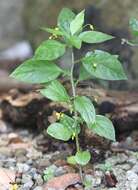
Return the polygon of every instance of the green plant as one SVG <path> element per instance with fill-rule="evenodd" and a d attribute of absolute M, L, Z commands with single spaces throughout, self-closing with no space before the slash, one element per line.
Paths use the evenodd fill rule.
<path fill-rule="evenodd" d="M 138 46 L 138 20 L 135 18 L 131 18 L 129 22 L 129 24 L 132 36 L 133 37 L 132 40 L 124 39 L 122 39 L 122 42 L 123 44 L 126 43 L 131 46 Z"/>
<path fill-rule="evenodd" d="M 79 143 L 79 134 L 81 130 L 81 126 L 82 124 L 89 128 L 93 133 L 111 140 L 115 141 L 115 133 L 113 125 L 111 121 L 107 117 L 100 115 L 96 115 L 95 109 L 92 102 L 89 98 L 85 96 L 81 96 L 76 93 L 76 89 L 77 85 L 80 81 L 85 80 L 91 77 L 106 80 L 125 80 L 126 78 L 125 74 L 122 67 L 117 55 L 112 55 L 106 51 L 98 50 L 90 51 L 83 57 L 75 61 L 73 49 L 75 48 L 80 49 L 82 45 L 82 42 L 94 44 L 104 42 L 113 39 L 114 37 L 110 35 L 94 30 L 93 26 L 89 25 L 90 28 L 88 32 L 83 30 L 87 27 L 83 25 L 84 21 L 84 10 L 76 15 L 69 9 L 63 8 L 59 14 L 56 28 L 44 28 L 42 29 L 52 34 L 49 39 L 43 42 L 36 50 L 33 58 L 25 62 L 18 67 L 11 75 L 13 77 L 19 80 L 30 83 L 38 83 L 43 84 L 43 89 L 39 90 L 41 94 L 46 97 L 53 101 L 62 102 L 66 103 L 70 112 L 70 116 L 63 113 L 58 114 L 58 120 L 56 123 L 52 123 L 47 129 L 47 133 L 53 137 L 60 140 L 67 141 L 71 139 L 75 139 L 76 145 L 76 154 L 71 156 L 67 158 L 68 162 L 72 164 L 78 165 L 80 173 L 82 180 L 82 166 L 86 165 L 90 161 L 91 157 L 89 150 L 81 150 Z M 72 53 L 71 60 L 71 70 L 65 70 L 61 68 L 55 64 L 55 60 L 63 56 L 68 49 L 70 49 Z M 63 85 L 56 79 L 60 76 L 66 76 L 70 81 L 71 86 L 72 90 L 72 94 L 69 94 Z M 79 77 L 75 78 L 74 75 L 74 67 L 76 63 L 80 63 L 80 72 Z"/>
<path fill-rule="evenodd" d="M 50 166 L 44 170 L 43 175 L 44 182 L 45 180 L 46 182 L 53 178 L 55 175 L 54 175 L 56 168 L 56 166 L 52 165 Z"/>

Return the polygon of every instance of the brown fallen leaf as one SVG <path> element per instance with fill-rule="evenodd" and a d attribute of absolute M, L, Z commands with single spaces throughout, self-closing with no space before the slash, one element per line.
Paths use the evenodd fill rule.
<path fill-rule="evenodd" d="M 56 177 L 48 181 L 48 182 L 43 188 L 43 190 L 50 190 L 48 189 L 57 190 L 64 190 L 69 186 L 73 185 L 74 184 L 81 183 L 81 180 L 79 174 L 73 173 L 68 173 L 70 174 L 61 175 L 63 176 Z"/>
<path fill-rule="evenodd" d="M 105 175 L 105 182 L 107 187 L 116 187 L 117 182 L 118 182 L 115 176 L 112 172 L 106 172 Z"/>
<path fill-rule="evenodd" d="M 11 150 L 12 148 L 12 151 L 14 151 L 18 149 L 26 149 L 24 150 L 31 149 L 29 148 L 33 145 L 30 143 L 13 143 L 8 146 Z"/>

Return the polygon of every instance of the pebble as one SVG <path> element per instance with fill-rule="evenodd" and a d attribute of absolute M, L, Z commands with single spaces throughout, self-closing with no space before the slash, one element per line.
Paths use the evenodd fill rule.
<path fill-rule="evenodd" d="M 27 173 L 25 172 L 29 171 L 30 167 L 28 164 L 22 163 L 17 163 L 18 172 L 21 173 Z"/>
<path fill-rule="evenodd" d="M 29 181 L 22 186 L 25 188 L 31 188 L 33 186 L 34 182 L 31 180 Z"/>
<path fill-rule="evenodd" d="M 14 132 L 9 134 L 1 134 L 0 143 L 0 166 L 16 171 L 22 174 L 15 180 L 21 184 L 20 190 L 27 190 L 31 189 L 36 190 L 44 190 L 42 189 L 44 182 L 42 177 L 45 169 L 52 167 L 54 172 L 53 171 L 54 177 L 62 176 L 66 173 L 70 173 L 68 167 L 72 168 L 74 173 L 77 171 L 76 168 L 69 165 L 65 162 L 65 158 L 69 153 L 68 149 L 65 151 L 60 151 L 48 152 L 44 154 L 36 148 L 37 144 L 36 140 L 37 138 L 33 139 L 32 135 L 27 130 L 23 130 L 18 133 Z M 92 171 L 85 176 L 92 181 L 93 190 L 101 190 L 99 189 L 106 190 L 131 190 L 129 189 L 136 190 L 138 187 L 138 156 L 132 152 L 128 151 L 127 155 L 123 153 L 114 153 L 107 151 L 105 160 L 101 164 L 107 163 L 111 163 L 111 168 L 116 177 L 118 182 L 115 188 L 105 188 L 103 181 L 104 172 L 100 168 L 100 163 L 94 164 L 93 171 L 91 166 L 88 166 L 89 171 Z M 15 137 L 20 137 L 25 142 L 33 145 L 28 149 L 23 149 L 25 148 L 14 150 L 8 148 L 7 141 L 8 138 L 13 138 Z M 126 141 L 129 144 L 133 143 L 133 140 L 128 137 Z M 39 134 L 39 138 L 44 136 L 40 135 Z M 81 189 L 81 185 L 80 187 L 77 189 Z"/>
<path fill-rule="evenodd" d="M 23 174 L 22 177 L 22 182 L 23 184 L 27 183 L 32 180 L 32 176 L 31 176 L 27 174 Z"/>
<path fill-rule="evenodd" d="M 33 189 L 35 190 L 42 190 L 42 187 L 40 186 L 38 186 Z"/>

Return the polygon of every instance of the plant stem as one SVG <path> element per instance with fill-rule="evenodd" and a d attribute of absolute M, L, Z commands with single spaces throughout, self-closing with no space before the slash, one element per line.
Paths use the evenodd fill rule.
<path fill-rule="evenodd" d="M 74 55 L 73 50 L 72 48 L 72 58 L 71 73 L 70 78 L 72 90 L 73 99 L 74 98 L 76 97 L 76 92 L 74 78 L 73 76 L 75 63 L 74 59 Z M 78 138 L 78 134 L 76 131 L 75 138 L 77 152 L 81 151 L 80 150 L 79 139 Z M 73 104 L 74 114 L 75 118 L 74 127 L 77 128 L 78 121 L 77 120 L 78 114 Z M 83 183 L 83 177 L 82 168 L 79 164 L 79 171 L 82 183 Z"/>

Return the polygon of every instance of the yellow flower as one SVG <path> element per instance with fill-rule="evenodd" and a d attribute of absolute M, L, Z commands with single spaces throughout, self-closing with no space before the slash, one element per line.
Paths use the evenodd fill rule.
<path fill-rule="evenodd" d="M 60 112 L 61 113 L 56 112 L 56 116 L 57 120 L 58 120 L 64 116 L 64 113 Z"/>
<path fill-rule="evenodd" d="M 12 184 L 10 190 L 18 190 L 19 188 L 20 187 L 16 184 Z"/>

